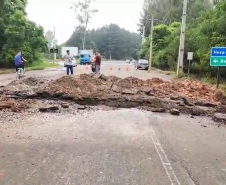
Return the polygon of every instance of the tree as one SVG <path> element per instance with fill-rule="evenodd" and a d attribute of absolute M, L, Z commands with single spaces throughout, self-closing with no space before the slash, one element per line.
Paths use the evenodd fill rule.
<path fill-rule="evenodd" d="M 197 75 L 202 76 L 206 76 L 215 77 L 217 71 L 215 67 L 210 67 L 209 63 L 211 47 L 218 46 L 226 46 L 226 31 L 225 33 L 226 25 L 225 27 L 226 17 L 225 13 L 226 11 L 226 1 L 224 0 L 220 1 L 220 0 L 214 2 L 214 4 L 210 4 L 209 1 L 201 0 L 196 0 L 194 1 L 190 1 L 189 5 L 185 44 L 184 67 L 185 73 L 187 70 L 188 64 L 186 55 L 188 51 L 192 51 L 194 54 L 194 58 L 192 63 L 190 72 Z M 178 51 L 180 32 L 180 21 L 179 14 L 174 11 L 172 16 L 176 18 L 178 22 L 168 23 L 164 23 L 160 25 L 155 25 L 154 29 L 153 40 L 153 66 L 166 70 L 176 70 Z M 140 56 L 148 56 L 149 46 L 149 41 L 148 37 L 147 37 L 139 52 Z M 226 79 L 226 69 L 222 68 L 221 73 L 222 78 Z M 177 10 L 177 7 L 173 8 L 173 9 Z"/>
<path fill-rule="evenodd" d="M 90 8 L 92 1 L 93 0 L 84 0 L 73 4 L 71 8 L 75 11 L 76 17 L 79 23 L 79 30 L 81 31 L 82 35 L 82 46 L 84 50 L 86 46 L 86 32 L 89 21 L 90 23 L 91 17 L 92 17 L 94 13 L 98 12 L 98 10 L 94 9 L 90 9 Z"/>
<path fill-rule="evenodd" d="M 54 38 L 54 33 L 52 31 L 48 30 L 45 35 L 45 37 L 48 43 L 47 42 L 48 49 L 52 49 L 50 48 L 54 47 L 55 37 Z"/>
<path fill-rule="evenodd" d="M 138 56 L 138 46 L 139 48 L 141 42 L 141 38 L 139 34 L 133 33 L 130 32 L 119 27 L 119 26 L 115 24 L 111 24 L 102 27 L 98 29 L 87 30 L 87 48 L 95 50 L 100 50 L 101 54 L 107 58 L 111 59 L 121 59 L 132 58 L 136 59 Z M 82 44 L 80 34 L 81 36 L 80 27 L 77 27 L 72 35 L 69 39 L 64 45 L 69 46 L 75 46 L 80 47 Z"/>
<path fill-rule="evenodd" d="M 46 41 L 43 34 L 43 29 L 41 26 L 37 25 L 33 22 L 28 20 L 26 17 L 25 9 L 28 1 L 24 0 L 19 1 L 15 0 L 10 1 L 6 0 L 1 2 L 0 13 L 0 67 L 8 67 L 13 65 L 13 60 L 15 55 L 18 50 L 22 50 L 24 56 L 30 63 L 40 58 L 39 53 L 46 51 Z"/>

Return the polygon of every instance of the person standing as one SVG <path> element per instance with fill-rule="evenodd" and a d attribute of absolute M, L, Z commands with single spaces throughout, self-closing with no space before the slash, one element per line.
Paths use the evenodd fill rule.
<path fill-rule="evenodd" d="M 96 58 L 95 54 L 95 52 L 91 60 L 91 69 L 94 74 L 95 72 L 95 56 Z"/>
<path fill-rule="evenodd" d="M 14 62 L 16 70 L 16 73 L 21 67 L 23 70 L 23 75 L 25 71 L 24 65 L 24 61 L 25 63 L 26 61 L 23 57 L 21 51 L 17 51 L 19 52 L 15 55 Z"/>
<path fill-rule="evenodd" d="M 95 64 L 95 70 L 96 74 L 100 74 L 101 58 L 101 56 L 99 51 L 96 51 Z"/>
<path fill-rule="evenodd" d="M 63 60 L 65 61 L 66 65 L 66 72 L 68 76 L 70 74 L 73 75 L 73 56 L 71 55 L 69 50 L 67 50 L 67 54 L 65 56 L 64 54 Z"/>

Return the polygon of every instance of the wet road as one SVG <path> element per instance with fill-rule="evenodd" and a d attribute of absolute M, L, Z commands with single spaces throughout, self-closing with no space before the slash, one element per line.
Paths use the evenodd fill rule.
<path fill-rule="evenodd" d="M 134 64 L 127 64 L 123 61 L 104 61 L 101 63 L 103 63 L 101 67 L 101 73 L 105 75 L 115 75 L 124 78 L 130 76 L 134 76 L 142 79 L 146 79 L 156 77 L 161 78 L 165 80 L 170 80 L 173 78 L 170 76 L 153 71 L 150 73 L 144 70 L 135 70 Z M 41 77 L 49 79 L 56 79 L 58 78 L 66 75 L 66 70 L 63 66 L 63 63 L 59 63 L 62 65 L 56 68 L 44 70 L 30 71 L 26 72 L 27 77 Z M 14 74 L 3 74 L 5 75 L 0 75 L 0 85 L 6 85 L 11 82 L 11 81 L 16 79 L 16 75 Z M 77 75 L 85 73 L 91 73 L 91 71 L 90 66 L 86 66 L 82 65 L 82 66 L 79 65 L 73 69 L 76 76 Z"/>

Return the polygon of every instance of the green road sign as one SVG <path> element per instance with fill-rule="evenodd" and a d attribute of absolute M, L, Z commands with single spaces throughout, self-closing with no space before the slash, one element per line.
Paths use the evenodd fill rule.
<path fill-rule="evenodd" d="M 210 66 L 211 66 L 215 67 L 226 66 L 226 57 L 216 57 L 214 56 L 213 58 L 213 55 L 210 59 Z"/>
<path fill-rule="evenodd" d="M 212 47 L 211 50 L 210 62 L 210 66 L 215 67 L 219 67 L 226 66 L 226 47 Z"/>

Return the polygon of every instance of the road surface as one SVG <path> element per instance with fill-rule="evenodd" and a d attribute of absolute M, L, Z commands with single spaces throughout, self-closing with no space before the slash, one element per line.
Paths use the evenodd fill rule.
<path fill-rule="evenodd" d="M 114 75 L 122 77 L 122 78 L 130 76 L 134 76 L 142 79 L 146 79 L 156 77 L 161 78 L 165 80 L 170 80 L 173 78 L 170 76 L 153 71 L 150 73 L 144 70 L 135 70 L 134 64 L 127 64 L 123 61 L 104 61 L 101 63 L 103 63 L 101 67 L 101 73 L 105 75 Z M 63 76 L 66 75 L 66 70 L 63 66 L 63 62 L 62 62 L 60 67 L 44 70 L 30 71 L 26 72 L 27 77 L 41 77 L 49 79 L 55 79 Z M 11 82 L 11 81 L 16 79 L 16 74 L 3 74 L 5 75 L 0 75 L 0 85 L 6 85 Z M 91 71 L 90 66 L 86 66 L 82 65 L 82 66 L 78 65 L 78 67 L 74 68 L 75 72 L 75 75 L 86 73 L 91 73 Z"/>
<path fill-rule="evenodd" d="M 0 185 L 55 185 L 59 184 L 108 185 L 122 184 L 125 185 L 169 185 L 173 184 L 178 185 L 201 184 L 206 185 L 225 184 L 226 180 L 226 169 L 225 156 L 226 158 L 225 128 L 217 128 L 210 120 L 201 118 L 196 119 L 182 116 L 178 117 L 150 113 L 132 109 L 120 109 L 122 110 L 106 111 L 101 110 L 90 113 L 90 112 L 79 114 L 48 114 L 27 115 L 19 122 L 9 122 L 5 123 L 1 122 L 0 143 L 1 147 L 0 154 Z"/>
<path fill-rule="evenodd" d="M 182 115 L 178 117 L 165 114 L 159 114 L 133 109 L 128 109 L 106 110 L 102 107 L 97 111 L 76 110 L 72 113 L 26 113 L 9 116 L 2 115 L 0 122 L 0 185 L 7 185 L 81 185 L 198 185 L 226 185 L 226 141 L 226 127 L 217 127 L 214 122 L 208 118 L 200 117 L 190 118 L 192 117 Z M 147 78 L 154 74 L 147 74 L 146 71 L 137 71 L 133 70 L 131 65 L 131 71 L 108 71 L 112 64 L 112 63 L 102 65 L 104 73 L 113 73 L 120 77 L 131 75 Z M 63 68 L 45 71 L 45 73 L 31 72 L 30 73 L 38 76 L 42 75 L 51 78 L 56 78 L 64 74 Z M 85 66 L 78 67 L 81 72 L 86 71 Z M 128 65 L 120 66 L 125 69 Z"/>

